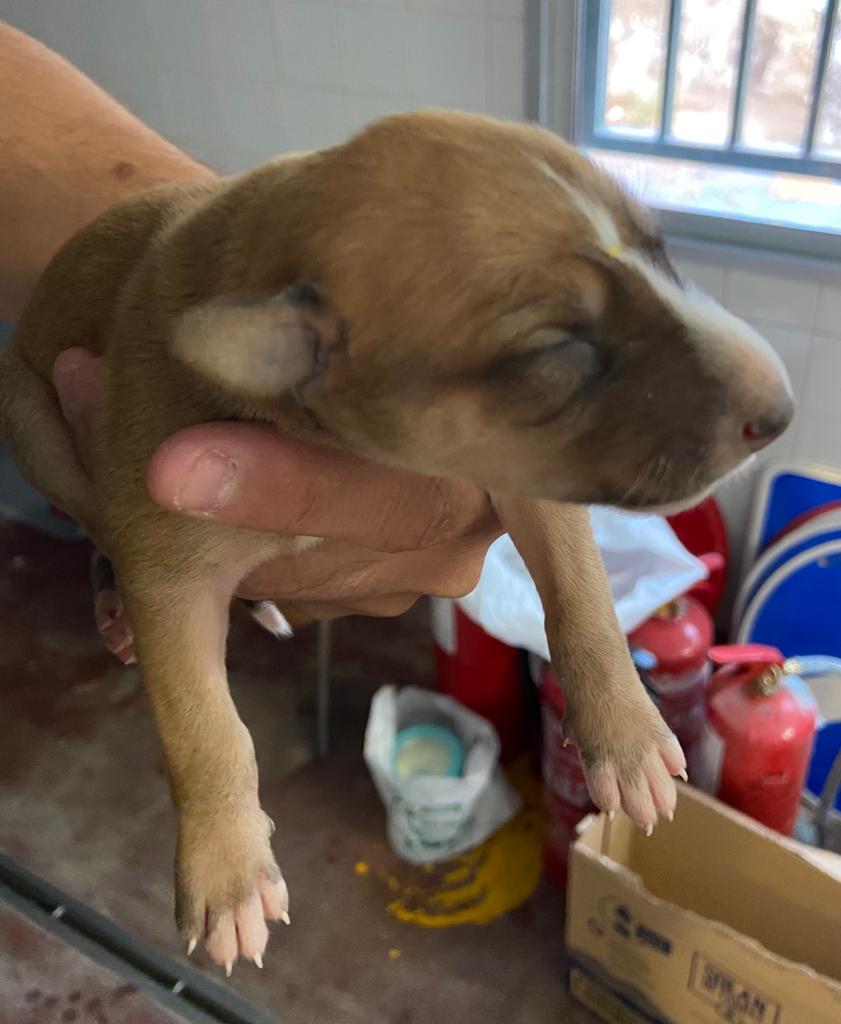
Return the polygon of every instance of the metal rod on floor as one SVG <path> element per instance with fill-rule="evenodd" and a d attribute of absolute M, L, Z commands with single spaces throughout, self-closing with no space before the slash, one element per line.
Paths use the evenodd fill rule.
<path fill-rule="evenodd" d="M 26 869 L 0 852 L 0 901 L 117 976 L 136 986 L 152 999 L 182 1020 L 198 1024 L 280 1024 L 273 1014 L 246 1001 L 232 989 L 217 982 L 193 967 L 175 960 L 156 949 L 82 902 Z"/>
<path fill-rule="evenodd" d="M 329 750 L 331 669 L 332 635 L 332 623 L 328 621 L 320 621 L 317 625 L 317 666 L 316 689 L 317 727 L 317 751 L 320 756 L 326 756 Z"/>

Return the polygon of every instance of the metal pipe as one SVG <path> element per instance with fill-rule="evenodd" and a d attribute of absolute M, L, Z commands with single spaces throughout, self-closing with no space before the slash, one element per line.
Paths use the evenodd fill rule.
<path fill-rule="evenodd" d="M 666 60 L 664 78 L 663 96 L 659 136 L 661 141 L 671 136 L 677 64 L 680 42 L 682 11 L 682 0 L 671 0 L 670 8 Z"/>
<path fill-rule="evenodd" d="M 749 68 L 749 60 L 751 53 L 756 11 L 756 0 L 745 0 L 745 7 L 743 16 L 738 68 L 731 117 L 730 134 L 728 146 L 731 150 L 740 144 L 742 131 L 744 112 L 747 96 Z"/>
<path fill-rule="evenodd" d="M 825 8 L 820 40 L 820 44 L 811 93 L 808 121 L 803 146 L 803 150 L 806 155 L 811 154 L 814 148 L 815 138 L 822 94 L 824 89 L 831 53 L 834 30 L 838 7 L 838 0 L 828 0 Z"/>

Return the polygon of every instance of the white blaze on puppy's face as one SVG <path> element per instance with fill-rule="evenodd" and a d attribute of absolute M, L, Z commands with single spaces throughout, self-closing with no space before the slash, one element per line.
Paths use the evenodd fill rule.
<path fill-rule="evenodd" d="M 541 160 L 537 162 L 538 168 L 562 190 L 565 198 L 573 207 L 589 224 L 595 237 L 596 245 L 608 255 L 614 255 L 620 252 L 623 248 L 620 232 L 610 213 L 603 205 L 592 199 L 558 174 L 545 161 Z"/>

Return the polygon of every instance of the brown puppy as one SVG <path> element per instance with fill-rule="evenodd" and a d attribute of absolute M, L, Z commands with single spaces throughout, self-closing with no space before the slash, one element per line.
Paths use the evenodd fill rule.
<path fill-rule="evenodd" d="M 793 408 L 784 372 L 771 351 L 748 327 L 678 281 L 648 216 L 578 153 L 548 132 L 477 117 L 431 112 L 384 119 L 335 149 L 284 158 L 230 181 L 161 187 L 114 206 L 68 243 L 46 271 L 0 364 L 0 422 L 27 477 L 81 522 L 114 564 L 164 749 L 179 822 L 176 880 L 178 924 L 190 948 L 204 937 L 213 958 L 229 967 L 239 953 L 260 962 L 267 935 L 264 919 L 286 916 L 287 894 L 269 846 L 270 822 L 259 806 L 254 749 L 228 693 L 224 660 L 229 603 L 239 579 L 276 553 L 319 542 L 311 538 L 283 539 L 181 517 L 153 506 L 144 484 L 148 459 L 166 437 L 189 424 L 224 418 L 250 420 L 421 473 L 468 478 L 486 487 L 540 588 L 555 669 L 565 686 L 568 730 L 581 749 L 593 798 L 605 809 L 625 808 L 646 830 L 672 811 L 683 755 L 641 687 L 619 629 L 583 502 L 603 502 L 629 508 L 662 506 L 698 496 L 787 425 Z M 83 345 L 106 357 L 106 396 L 98 430 L 93 488 L 61 430 L 49 372 L 61 349 Z"/>

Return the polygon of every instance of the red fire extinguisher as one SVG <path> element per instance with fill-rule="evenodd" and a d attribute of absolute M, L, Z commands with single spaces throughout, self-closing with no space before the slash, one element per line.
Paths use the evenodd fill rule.
<path fill-rule="evenodd" d="M 507 762 L 518 756 L 525 748 L 525 704 L 523 671 L 519 651 L 491 636 L 475 623 L 450 600 L 435 597 L 431 600 L 432 614 L 432 629 L 435 647 L 437 688 L 491 722 L 500 737 L 502 762 Z"/>
<path fill-rule="evenodd" d="M 654 667 L 648 668 L 641 674 L 664 719 L 677 737 L 687 758 L 689 774 L 691 779 L 705 719 L 705 687 L 711 671 L 708 652 L 713 641 L 713 621 L 707 609 L 692 597 L 682 597 L 665 605 L 629 636 L 630 647 L 647 652 L 653 657 Z"/>
<path fill-rule="evenodd" d="M 786 662 L 780 650 L 762 645 L 731 645 L 711 648 L 710 660 L 717 666 L 707 689 L 707 725 L 702 743 L 702 771 L 693 781 L 725 802 L 784 835 L 790 835 L 794 826 L 816 730 L 816 707 L 797 696 L 793 688 L 797 681 L 796 662 Z"/>
<path fill-rule="evenodd" d="M 574 840 L 576 827 L 583 818 L 595 808 L 590 798 L 576 745 L 566 741 L 563 730 L 564 697 L 550 665 L 545 666 L 540 684 L 542 732 L 542 773 L 544 788 L 544 805 L 547 817 L 544 850 L 544 869 L 549 882 L 561 890 L 566 890 L 570 843 Z"/>

